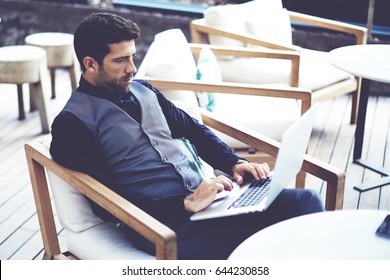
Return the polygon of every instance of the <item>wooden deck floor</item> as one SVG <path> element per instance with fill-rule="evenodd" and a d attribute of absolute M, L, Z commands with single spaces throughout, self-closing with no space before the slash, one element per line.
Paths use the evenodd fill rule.
<path fill-rule="evenodd" d="M 25 260 L 42 258 L 42 243 L 27 168 L 23 146 L 26 143 L 35 139 L 49 136 L 40 134 L 41 130 L 38 112 L 26 113 L 26 120 L 22 121 L 17 120 L 17 101 L 16 86 L 0 84 L 0 259 L 21 259 Z M 351 102 L 349 95 L 320 103 L 318 114 L 309 147 L 309 154 L 342 169 L 346 172 L 346 186 L 344 204 L 344 209 L 356 209 L 358 194 L 352 187 L 361 182 L 381 177 L 377 174 L 351 163 L 355 126 L 349 125 L 349 117 Z M 364 148 L 363 153 L 364 157 L 381 166 L 390 167 L 390 151 L 387 147 L 390 143 L 390 97 L 371 96 L 369 101 Z M 49 94 L 47 94 L 46 104 L 50 122 L 61 109 L 70 95 L 70 84 L 66 73 L 62 71 L 57 71 L 57 98 L 53 100 L 49 99 Z M 378 201 L 378 189 L 362 194 L 360 209 L 376 209 Z M 384 210 L 390 210 L 390 186 L 383 188 L 380 208 Z M 306 185 L 323 193 L 321 181 L 308 176 Z M 29 96 L 25 94 L 26 110 Z"/>

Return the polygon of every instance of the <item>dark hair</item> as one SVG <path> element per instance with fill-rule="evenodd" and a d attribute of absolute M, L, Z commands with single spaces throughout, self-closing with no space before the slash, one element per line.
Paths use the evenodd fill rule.
<path fill-rule="evenodd" d="M 100 65 L 109 51 L 108 44 L 118 43 L 124 41 L 137 40 L 140 36 L 140 30 L 136 23 L 117 15 L 109 13 L 94 13 L 84 19 L 75 31 L 74 38 L 74 46 L 77 57 L 84 73 L 85 69 L 83 63 L 83 59 L 87 56 L 92 56 Z"/>

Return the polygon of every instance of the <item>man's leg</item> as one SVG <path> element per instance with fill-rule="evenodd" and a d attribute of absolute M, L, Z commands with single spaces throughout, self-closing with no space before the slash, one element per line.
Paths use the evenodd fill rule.
<path fill-rule="evenodd" d="M 292 189 L 285 189 L 278 197 L 269 208 L 264 212 L 198 221 L 180 221 L 176 225 L 170 227 L 177 233 L 178 259 L 226 259 L 236 247 L 251 235 L 266 227 L 281 221 L 298 216 L 323 211 L 324 208 L 320 198 L 316 192 L 310 190 Z M 143 244 L 142 249 L 152 253 L 154 252 L 154 248 L 149 242 L 145 243 L 138 239 L 138 245 Z"/>
<path fill-rule="evenodd" d="M 324 211 L 323 203 L 317 192 L 312 190 L 300 189 L 285 189 L 276 199 L 268 209 L 264 213 L 265 219 L 269 220 L 271 224 L 277 223 L 277 222 L 291 218 L 307 214 L 315 213 Z"/>

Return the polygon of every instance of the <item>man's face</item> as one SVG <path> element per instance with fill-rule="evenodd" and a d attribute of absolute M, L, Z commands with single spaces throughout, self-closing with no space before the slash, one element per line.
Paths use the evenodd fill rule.
<path fill-rule="evenodd" d="M 136 50 L 134 39 L 130 41 L 123 41 L 119 43 L 108 44 L 110 51 L 104 58 L 102 63 L 99 67 L 97 74 L 94 81 L 96 86 L 103 87 L 111 91 L 118 93 L 126 93 L 130 90 L 128 88 L 132 81 L 133 75 L 137 70 L 137 69 L 133 62 L 133 57 L 135 56 Z"/>

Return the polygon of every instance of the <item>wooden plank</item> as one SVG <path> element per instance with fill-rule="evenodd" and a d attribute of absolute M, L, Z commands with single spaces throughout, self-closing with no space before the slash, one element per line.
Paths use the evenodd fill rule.
<path fill-rule="evenodd" d="M 335 123 L 331 125 L 338 125 L 338 130 L 337 137 L 333 145 L 332 154 L 330 158 L 329 163 L 345 171 L 350 163 L 349 161 L 349 157 L 351 153 L 354 139 L 355 126 L 350 124 L 351 96 L 347 96 L 349 98 L 341 97 L 337 102 L 344 100 L 345 102 L 342 107 L 331 111 L 333 112 L 338 112 L 333 114 L 337 117 L 338 116 L 342 123 Z M 344 192 L 344 209 L 348 209 L 349 205 L 348 200 L 350 189 L 348 182 L 349 176 L 346 176 L 346 184 Z M 355 198 L 351 200 L 356 201 Z"/>
<path fill-rule="evenodd" d="M 366 160 L 376 166 L 380 167 L 384 166 L 386 160 L 385 155 L 387 141 L 387 137 L 389 126 L 389 120 L 390 116 L 389 109 L 389 102 L 384 101 L 379 97 L 373 97 L 372 100 L 376 108 L 369 113 L 373 116 L 371 124 L 372 128 L 370 137 L 368 138 L 367 151 L 367 155 Z M 363 206 L 369 205 L 374 208 L 378 203 L 380 188 L 372 191 L 372 195 L 368 196 L 364 195 L 365 199 L 363 201 Z M 381 178 L 381 175 L 375 172 L 368 170 L 365 171 L 364 181 L 370 181 Z"/>
<path fill-rule="evenodd" d="M 343 125 L 349 125 L 349 120 L 350 114 L 348 109 L 350 106 L 351 98 L 347 96 L 345 96 L 332 100 L 328 100 L 321 102 L 319 108 L 308 151 L 309 154 L 323 161 L 331 164 L 343 170 L 345 165 L 344 161 L 336 160 L 337 157 L 334 156 L 335 150 L 340 137 L 340 132 Z M 317 190 L 320 194 L 324 201 L 325 195 L 324 182 L 308 174 L 306 181 L 307 186 L 316 186 Z M 332 113 L 334 112 L 339 112 L 336 114 Z"/>
<path fill-rule="evenodd" d="M 18 248 L 15 253 L 9 258 L 13 260 L 34 259 L 43 259 L 43 243 L 41 234 L 39 228 L 33 232 L 36 232 Z M 59 232 L 59 236 L 60 246 L 66 248 L 66 240 L 63 231 L 61 227 L 57 227 L 57 231 Z M 59 226 L 58 216 L 55 223 Z M 25 224 L 21 230 L 27 230 Z M 37 220 L 36 214 L 34 217 Z"/>
<path fill-rule="evenodd" d="M 11 215 L 5 221 L 0 224 L 0 244 L 10 237 L 16 230 L 32 216 L 33 216 L 36 211 L 35 205 L 33 200 L 30 200 L 27 202 L 21 207 Z"/>
<path fill-rule="evenodd" d="M 40 232 L 36 231 L 29 239 L 18 248 L 15 251 L 12 256 L 9 257 L 9 259 L 14 260 L 32 260 L 40 256 L 41 252 L 43 252 L 43 244 Z M 42 259 L 43 256 L 39 258 L 37 259 Z"/>
<path fill-rule="evenodd" d="M 16 232 L 9 236 L 9 238 L 4 241 L 0 246 L 0 259 L 7 260 L 5 259 L 10 259 L 11 257 L 22 245 L 24 243 L 32 237 L 36 232 L 35 232 L 28 230 L 20 229 L 16 231 Z"/>
<path fill-rule="evenodd" d="M 32 199 L 32 194 L 31 190 L 27 187 L 27 183 L 24 188 L 22 188 L 20 192 L 8 199 L 0 208 L 0 223 L 4 222 L 7 219 L 13 214 L 21 207 L 26 204 L 26 203 Z"/>

